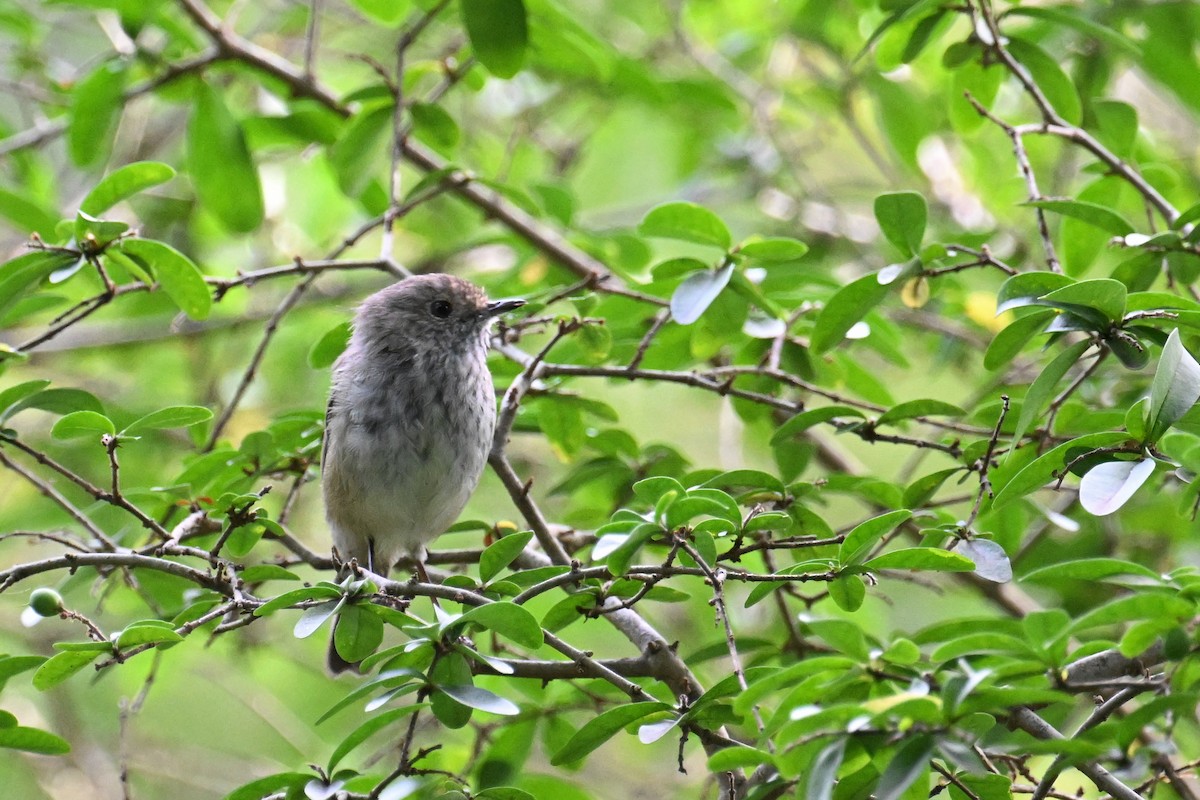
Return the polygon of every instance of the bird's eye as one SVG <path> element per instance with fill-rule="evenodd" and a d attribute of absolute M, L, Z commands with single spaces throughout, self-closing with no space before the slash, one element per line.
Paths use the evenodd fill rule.
<path fill-rule="evenodd" d="M 438 318 L 444 319 L 450 316 L 452 311 L 452 306 L 450 302 L 443 300 L 438 300 L 431 303 L 430 308 L 430 313 L 434 316 Z"/>

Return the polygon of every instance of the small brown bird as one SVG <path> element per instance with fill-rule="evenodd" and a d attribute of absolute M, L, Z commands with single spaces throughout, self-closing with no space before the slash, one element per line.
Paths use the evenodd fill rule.
<path fill-rule="evenodd" d="M 405 554 L 416 558 L 420 575 L 425 546 L 456 520 L 477 485 L 491 449 L 496 417 L 495 393 L 486 361 L 489 325 L 496 316 L 525 304 L 520 300 L 489 301 L 481 288 L 454 276 L 437 274 L 409 277 L 366 298 L 358 309 L 349 346 L 335 364 L 326 417 L 322 470 L 323 495 L 335 551 L 344 562 L 352 559 L 383 576 Z M 354 666 L 339 655 L 331 641 L 328 666 L 336 673 Z"/>

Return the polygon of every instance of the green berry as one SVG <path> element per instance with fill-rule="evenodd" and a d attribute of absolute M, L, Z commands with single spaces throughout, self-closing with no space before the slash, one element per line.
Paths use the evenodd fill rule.
<path fill-rule="evenodd" d="M 43 617 L 55 616 L 63 610 L 63 601 L 61 595 L 53 589 L 47 588 L 38 588 L 31 593 L 29 600 L 29 606 L 38 614 Z"/>

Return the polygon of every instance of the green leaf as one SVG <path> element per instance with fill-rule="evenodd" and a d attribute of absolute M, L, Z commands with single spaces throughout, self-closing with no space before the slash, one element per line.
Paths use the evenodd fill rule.
<path fill-rule="evenodd" d="M 336 600 L 330 600 L 307 608 L 295 624 L 293 630 L 294 637 L 301 639 L 306 638 L 314 633 L 329 619 L 335 615 L 344 603 L 344 597 Z"/>
<path fill-rule="evenodd" d="M 520 0 L 459 0 L 464 24 L 474 52 L 479 61 L 495 76 L 506 79 L 514 77 L 523 67 L 528 46 L 528 25 L 524 3 Z"/>
<path fill-rule="evenodd" d="M 358 197 L 364 193 L 376 172 L 376 164 L 383 159 L 385 151 L 384 143 L 393 123 L 393 103 L 383 105 L 373 104 L 365 106 L 350 118 L 338 139 L 330 148 L 329 159 L 336 175 L 339 187 L 349 196 Z"/>
<path fill-rule="evenodd" d="M 933 754 L 934 742 L 932 736 L 925 734 L 912 737 L 900 747 L 881 776 L 875 795 L 876 800 L 896 800 L 923 775 L 928 773 L 930 769 L 929 761 Z M 922 789 L 922 797 L 926 793 Z"/>
<path fill-rule="evenodd" d="M 153 429 L 165 429 L 181 427 L 189 427 L 210 420 L 213 416 L 211 410 L 200 406 L 171 406 L 150 413 L 138 419 L 129 425 L 122 431 L 122 435 L 131 435 L 136 432 Z"/>
<path fill-rule="evenodd" d="M 1146 442 L 1150 444 L 1157 442 L 1170 427 L 1187 413 L 1200 398 L 1200 365 L 1181 343 L 1178 329 L 1173 329 L 1169 335 L 1151 385 Z"/>
<path fill-rule="evenodd" d="M 1120 322 L 1126 313 L 1127 291 L 1123 283 L 1110 279 L 1097 279 L 1081 281 L 1043 295 L 1040 299 L 1041 304 L 1056 306 L 1061 304 L 1069 310 L 1071 306 L 1084 306 L 1097 310 L 1112 322 Z"/>
<path fill-rule="evenodd" d="M 304 786 L 311 781 L 313 777 L 311 773 L 294 773 L 281 773 L 269 776 L 247 783 L 225 796 L 222 800 L 261 800 L 262 798 L 286 789 L 293 789 Z"/>
<path fill-rule="evenodd" d="M 1079 500 L 1082 507 L 1089 513 L 1096 516 L 1103 516 L 1113 513 L 1122 507 L 1155 471 L 1155 460 L 1151 458 L 1144 458 L 1136 461 L 1110 461 L 1095 466 L 1086 473 L 1081 480 L 1079 490 Z"/>
<path fill-rule="evenodd" d="M 1009 51 L 1029 72 L 1043 94 L 1057 113 L 1070 125 L 1079 125 L 1082 118 L 1082 108 L 1079 94 L 1071 79 L 1060 65 L 1059 61 L 1036 44 L 1014 37 L 1010 37 L 1007 46 Z"/>
<path fill-rule="evenodd" d="M 180 309 L 191 318 L 199 320 L 207 318 L 212 306 L 211 294 L 198 267 L 186 256 L 165 243 L 149 239 L 129 238 L 122 241 L 121 248 L 125 253 L 145 263 L 151 270 L 162 289 Z"/>
<path fill-rule="evenodd" d="M 1044 330 L 1054 315 L 1053 311 L 1045 310 L 1031 313 L 1017 319 L 998 333 L 988 347 L 983 362 L 985 369 L 994 370 L 1009 364 L 1031 338 Z"/>
<path fill-rule="evenodd" d="M 71 746 L 67 741 L 56 735 L 40 729 L 16 726 L 17 727 L 0 727 L 0 747 L 47 755 L 61 755 L 70 752 Z"/>
<path fill-rule="evenodd" d="M 135 622 L 126 627 L 119 635 L 116 642 L 119 648 L 124 649 L 145 644 L 176 643 L 183 641 L 183 637 L 171 627 L 160 624 L 156 621 Z"/>
<path fill-rule="evenodd" d="M 339 323 L 322 335 L 312 347 L 308 354 L 308 362 L 310 367 L 314 369 L 325 369 L 331 366 L 347 347 L 352 333 L 351 324 L 348 320 Z"/>
<path fill-rule="evenodd" d="M 879 195 L 874 202 L 874 213 L 881 230 L 887 239 L 906 256 L 913 257 L 920 251 L 927 220 L 927 205 L 923 196 L 917 192 L 905 191 Z"/>
<path fill-rule="evenodd" d="M 458 144 L 461 134 L 458 125 L 450 114 L 439 105 L 416 102 L 409 105 L 409 111 L 412 116 L 414 133 L 422 140 L 427 142 L 441 152 L 449 151 Z"/>
<path fill-rule="evenodd" d="M 670 302 L 671 317 L 680 325 L 689 325 L 696 321 L 717 298 L 728 283 L 734 271 L 733 263 L 714 271 L 706 270 L 689 275 L 679 286 L 672 295 Z"/>
<path fill-rule="evenodd" d="M 943 401 L 932 399 L 919 399 L 898 404 L 880 415 L 876 421 L 876 425 L 892 424 L 904 420 L 928 416 L 940 416 L 957 417 L 967 414 L 962 408 Z"/>
<path fill-rule="evenodd" d="M 865 521 L 857 526 L 848 533 L 839 548 L 838 559 L 839 563 L 844 566 L 854 565 L 862 562 L 874 546 L 883 536 L 910 519 L 912 515 L 911 511 L 901 509 L 886 513 Z"/>
<path fill-rule="evenodd" d="M 1143 592 L 1138 594 L 1117 598 L 1077 618 L 1070 628 L 1070 632 L 1074 634 L 1098 627 L 1145 619 L 1164 619 L 1171 618 L 1179 620 L 1190 619 L 1195 613 L 1195 603 L 1174 594 L 1159 592 Z"/>
<path fill-rule="evenodd" d="M 1123 236 L 1135 231 L 1135 227 L 1114 210 L 1098 204 L 1076 200 L 1054 199 L 1026 201 L 1020 205 L 1039 208 L 1079 220 L 1118 236 Z"/>
<path fill-rule="evenodd" d="M 108 174 L 92 189 L 80 204 L 79 211 L 91 216 L 96 217 L 120 202 L 144 190 L 171 180 L 176 174 L 174 169 L 165 163 L 147 161 L 128 164 Z"/>
<path fill-rule="evenodd" d="M 1014 442 L 1019 442 L 1035 418 L 1040 417 L 1045 407 L 1053 398 L 1056 388 L 1068 370 L 1078 363 L 1083 353 L 1091 347 L 1091 341 L 1084 340 L 1075 343 L 1063 351 L 1046 366 L 1030 386 L 1021 404 L 1021 412 L 1014 430 L 1012 438 Z"/>
<path fill-rule="evenodd" d="M 225 104 L 222 95 L 202 81 L 192 84 L 195 88 L 195 103 L 187 128 L 187 143 L 188 173 L 192 180 L 200 204 L 215 215 L 224 226 L 235 232 L 247 233 L 256 229 L 263 222 L 264 212 L 262 189 L 257 169 L 247 145 L 242 129 Z"/>
<path fill-rule="evenodd" d="M 310 586 L 288 591 L 272 599 L 254 610 L 254 616 L 265 616 L 285 608 L 290 608 L 298 603 L 318 599 L 335 599 L 341 597 L 341 593 L 338 589 L 331 586 Z"/>
<path fill-rule="evenodd" d="M 856 575 L 843 575 L 828 583 L 827 586 L 830 596 L 838 607 L 847 612 L 855 612 L 861 607 L 865 599 L 866 588 L 861 578 Z"/>
<path fill-rule="evenodd" d="M 672 708 L 664 702 L 638 702 L 618 706 L 602 713 L 590 720 L 573 735 L 551 758 L 551 765 L 560 766 L 579 761 L 627 726 L 654 713 Z"/>
<path fill-rule="evenodd" d="M 851 327 L 882 301 L 889 291 L 888 286 L 880 283 L 878 275 L 868 274 L 839 289 L 827 302 L 817 318 L 810 340 L 810 348 L 816 355 L 826 352 L 842 342 Z"/>
<path fill-rule="evenodd" d="M 120 61 L 109 61 L 102 64 L 75 85 L 72 92 L 72 102 L 66 134 L 67 149 L 71 159 L 78 166 L 85 167 L 107 159 L 111 154 L 113 138 L 122 108 L 126 73 L 125 64 Z"/>
<path fill-rule="evenodd" d="M 723 250 L 729 250 L 731 243 L 731 236 L 724 222 L 710 210 L 691 202 L 672 202 L 655 207 L 648 212 L 639 226 L 639 232 L 642 236 L 665 238 L 718 247 Z"/>
<path fill-rule="evenodd" d="M 343 758 L 366 741 L 377 732 L 425 707 L 426 703 L 419 703 L 388 710 L 369 719 L 345 737 L 331 755 L 327 767 L 327 773 L 332 775 Z"/>
<path fill-rule="evenodd" d="M 1041 488 L 1055 477 L 1057 472 L 1063 469 L 1066 464 L 1068 454 L 1077 451 L 1087 451 L 1115 446 L 1126 442 L 1130 439 L 1125 432 L 1102 431 L 1081 436 L 1059 445 L 1040 456 L 1022 469 L 998 490 L 992 504 L 993 509 L 997 509 L 1031 492 Z"/>
<path fill-rule="evenodd" d="M 382 642 L 384 633 L 384 623 L 381 617 L 362 604 L 351 604 L 343 607 L 337 619 L 334 629 L 333 642 L 338 654 L 349 663 L 357 663 L 376 651 Z"/>
<path fill-rule="evenodd" d="M 1129 104 L 1121 101 L 1108 99 L 1099 99 L 1091 101 L 1091 110 L 1097 124 L 1097 137 L 1115 154 L 1123 158 L 1132 157 L 1138 130 L 1138 118 L 1136 109 Z"/>
<path fill-rule="evenodd" d="M 766 262 L 785 262 L 797 260 L 802 257 L 808 252 L 809 248 L 804 242 L 795 239 L 784 237 L 772 237 L 760 239 L 749 239 L 738 246 L 737 251 L 740 255 L 752 260 Z"/>
<path fill-rule="evenodd" d="M 520 714 L 521 710 L 516 704 L 490 691 L 470 685 L 438 685 L 440 690 L 455 701 L 469 708 L 505 716 L 514 716 Z"/>
<path fill-rule="evenodd" d="M 479 564 L 480 580 L 485 583 L 489 582 L 504 569 L 510 565 L 524 550 L 533 537 L 533 531 L 524 531 L 507 535 L 492 543 L 481 554 Z"/>
<path fill-rule="evenodd" d="M 9 417 L 8 410 L 16 405 L 21 401 L 39 392 L 46 387 L 50 385 L 51 381 L 44 379 L 37 379 L 20 383 L 0 391 L 0 423 Z"/>
<path fill-rule="evenodd" d="M 834 405 L 821 407 L 802 412 L 793 416 L 779 428 L 771 438 L 770 443 L 776 445 L 802 433 L 812 426 L 839 418 L 848 417 L 866 418 L 860 410 L 846 406 Z"/>
<path fill-rule="evenodd" d="M 1055 564 L 1034 569 L 1024 575 L 1020 580 L 1050 583 L 1056 583 L 1063 580 L 1073 580 L 1096 581 L 1116 576 L 1133 576 L 1157 580 L 1161 577 L 1152 570 L 1140 564 L 1113 558 L 1088 558 Z"/>
<path fill-rule="evenodd" d="M 44 240 L 53 241 L 59 220 L 59 215 L 41 205 L 28 197 L 0 188 L 0 217 L 6 218 L 22 233 L 36 233 Z"/>
<path fill-rule="evenodd" d="M 952 468 L 944 470 L 940 470 L 917 479 L 907 486 L 902 497 L 902 505 L 909 508 L 919 508 L 929 501 L 948 478 L 961 472 L 963 468 Z"/>
<path fill-rule="evenodd" d="M 5 313 L 28 291 L 47 279 L 53 273 L 81 260 L 70 254 L 46 251 L 34 251 L 23 255 L 9 261 L 0 266 L 0 314 Z"/>
<path fill-rule="evenodd" d="M 969 559 L 958 553 L 930 547 L 912 547 L 889 552 L 865 562 L 862 566 L 867 570 L 900 569 L 959 572 L 975 570 L 975 565 Z"/>
<path fill-rule="evenodd" d="M 997 315 L 1013 308 L 1031 305 L 1044 295 L 1074 283 L 1073 279 L 1065 275 L 1043 271 L 1031 271 L 1012 276 L 1002 284 L 997 296 Z"/>
<path fill-rule="evenodd" d="M 456 621 L 460 623 L 471 622 L 482 626 L 520 645 L 535 649 L 541 646 L 544 641 L 541 627 L 536 618 L 526 608 L 507 601 L 497 601 L 469 609 Z"/>
<path fill-rule="evenodd" d="M 97 436 L 115 433 L 115 428 L 111 420 L 106 416 L 93 411 L 84 411 L 72 412 L 60 418 L 53 427 L 51 432 L 54 437 L 60 439 L 68 439 L 89 436 Z"/>
<path fill-rule="evenodd" d="M 74 411 L 83 410 L 102 413 L 104 409 L 100 401 L 87 391 L 73 388 L 49 388 L 28 396 L 10 407 L 7 413 L 8 417 L 15 415 L 18 411 L 29 408 L 41 409 L 56 414 L 66 414 Z"/>
<path fill-rule="evenodd" d="M 805 800 L 831 800 L 838 772 L 843 762 L 847 738 L 839 737 L 822 749 L 814 758 L 806 776 Z"/>
<path fill-rule="evenodd" d="M 4 688 L 5 683 L 12 677 L 21 673 L 40 666 L 49 659 L 42 656 L 8 656 L 0 655 L 0 691 Z"/>
<path fill-rule="evenodd" d="M 100 653 L 93 649 L 92 650 L 60 652 L 47 660 L 37 669 L 32 678 L 32 686 L 40 691 L 44 691 L 64 681 L 96 660 Z"/>

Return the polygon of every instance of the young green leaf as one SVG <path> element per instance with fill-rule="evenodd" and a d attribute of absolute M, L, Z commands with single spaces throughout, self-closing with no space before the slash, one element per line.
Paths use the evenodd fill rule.
<path fill-rule="evenodd" d="M 1118 213 L 1104 206 L 1084 201 L 1053 199 L 1024 202 L 1022 205 L 1034 207 L 1077 219 L 1118 236 L 1123 236 L 1135 231 L 1134 226 Z"/>
<path fill-rule="evenodd" d="M 868 274 L 839 289 L 826 303 L 816 321 L 811 338 L 810 345 L 813 352 L 819 354 L 829 351 L 844 340 L 848 331 L 882 300 L 889 292 L 888 286 L 881 284 L 876 274 Z"/>
<path fill-rule="evenodd" d="M 327 767 L 327 773 L 332 775 L 343 758 L 366 741 L 377 732 L 425 707 L 425 703 L 419 703 L 388 710 L 369 719 L 345 737 L 331 755 Z"/>
<path fill-rule="evenodd" d="M 196 83 L 195 104 L 187 127 L 187 144 L 189 172 L 201 205 L 213 213 L 228 229 L 240 233 L 247 233 L 256 229 L 262 222 L 264 215 L 263 194 L 258 172 L 238 121 L 233 117 L 220 94 L 205 83 Z"/>
<path fill-rule="evenodd" d="M 889 409 L 878 417 L 876 425 L 892 424 L 904 420 L 927 416 L 940 416 L 957 417 L 967 414 L 962 408 L 946 402 L 934 399 L 919 399 L 898 404 Z"/>
<path fill-rule="evenodd" d="M 1169 335 L 1151 385 L 1146 442 L 1152 444 L 1158 441 L 1168 429 L 1192 408 L 1200 397 L 1200 365 L 1181 343 L 1178 330 L 1174 328 Z"/>
<path fill-rule="evenodd" d="M 1081 480 L 1079 490 L 1079 502 L 1087 512 L 1096 516 L 1103 516 L 1113 513 L 1122 507 L 1153 473 L 1155 468 L 1155 460 L 1150 458 L 1145 458 L 1135 461 L 1113 461 L 1100 464 L 1088 471 Z"/>
<path fill-rule="evenodd" d="M 1078 91 L 1071 79 L 1056 59 L 1035 43 L 1015 37 L 1009 37 L 1007 47 L 1016 60 L 1030 73 L 1041 91 L 1057 113 L 1072 125 L 1080 124 L 1082 117 L 1082 107 Z"/>
<path fill-rule="evenodd" d="M 177 643 L 183 641 L 183 637 L 168 625 L 159 624 L 158 619 L 149 621 L 132 623 L 123 630 L 117 638 L 117 646 L 122 649 L 144 644 L 158 644 Z"/>
<path fill-rule="evenodd" d="M 1013 308 L 1031 305 L 1044 295 L 1074 283 L 1073 279 L 1065 275 L 1042 271 L 1029 271 L 1010 277 L 1002 284 L 997 295 L 997 315 Z"/>
<path fill-rule="evenodd" d="M 875 217 L 885 237 L 906 256 L 914 256 L 918 254 L 924 236 L 927 218 L 927 206 L 924 197 L 917 192 L 905 191 L 879 195 L 874 202 Z"/>
<path fill-rule="evenodd" d="M 889 552 L 865 562 L 862 566 L 869 571 L 888 569 L 900 569 L 959 572 L 974 571 L 975 565 L 970 559 L 958 553 L 930 547 L 912 547 Z"/>
<path fill-rule="evenodd" d="M 71 254 L 51 251 L 34 251 L 15 258 L 0 265 L 0 314 L 6 313 L 30 290 L 56 272 L 70 265 L 82 260 Z"/>
<path fill-rule="evenodd" d="M 349 663 L 357 663 L 373 653 L 383 641 L 384 623 L 381 617 L 362 604 L 345 605 L 339 615 L 334 630 L 333 642 L 338 654 Z"/>
<path fill-rule="evenodd" d="M 308 354 L 308 362 L 310 367 L 314 369 L 326 369 L 330 367 L 347 347 L 351 334 L 351 325 L 348 320 L 339 323 L 322 335 L 314 344 Z"/>
<path fill-rule="evenodd" d="M 839 736 L 831 743 L 823 748 L 814 759 L 806 777 L 805 800 L 831 800 L 839 769 L 843 761 L 847 738 L 843 736 Z"/>
<path fill-rule="evenodd" d="M 885 535 L 912 517 L 912 512 L 902 509 L 879 515 L 860 524 L 848 533 L 839 548 L 838 561 L 843 566 L 855 565 L 863 561 L 877 542 Z"/>
<path fill-rule="evenodd" d="M 68 439 L 89 436 L 97 436 L 115 433 L 115 428 L 111 420 L 102 414 L 92 411 L 84 410 L 72 412 L 60 418 L 53 427 L 51 433 L 56 439 Z"/>
<path fill-rule="evenodd" d="M 479 61 L 495 76 L 506 79 L 514 77 L 523 67 L 528 46 L 528 25 L 523 0 L 461 0 L 460 6 L 464 24 L 474 52 Z"/>
<path fill-rule="evenodd" d="M 1069 309 L 1073 306 L 1083 306 L 1096 310 L 1113 322 L 1120 322 L 1126 313 L 1127 291 L 1125 285 L 1118 281 L 1110 279 L 1096 279 L 1081 281 L 1047 293 L 1040 298 L 1040 303 Z"/>
<path fill-rule="evenodd" d="M 112 141 L 121 112 L 127 65 L 122 61 L 112 60 L 102 64 L 75 85 L 72 92 L 72 103 L 66 133 L 67 149 L 71 159 L 77 166 L 86 167 L 107 159 L 112 149 Z"/>
<path fill-rule="evenodd" d="M 520 555 L 533 537 L 533 531 L 524 531 L 507 535 L 492 543 L 481 554 L 479 564 L 480 580 L 485 583 L 489 582 Z"/>
<path fill-rule="evenodd" d="M 56 735 L 40 729 L 18 726 L 0 727 L 0 747 L 45 755 L 61 755 L 70 752 L 71 746 L 67 741 Z"/>
<path fill-rule="evenodd" d="M 1034 569 L 1022 576 L 1021 581 L 1035 581 L 1049 583 L 1056 583 L 1066 580 L 1100 581 L 1117 576 L 1133 576 L 1150 579 L 1160 579 L 1159 574 L 1143 565 L 1119 559 L 1107 558 L 1089 558 L 1064 562 Z"/>
<path fill-rule="evenodd" d="M 140 431 L 155 429 L 166 429 L 180 427 L 189 427 L 210 420 L 213 415 L 211 410 L 198 406 L 172 406 L 149 413 L 138 419 L 129 425 L 122 431 L 122 435 L 131 435 Z"/>
<path fill-rule="evenodd" d="M 175 304 L 187 315 L 198 320 L 207 318 L 212 306 L 211 294 L 198 267 L 186 256 L 165 243 L 148 239 L 130 238 L 121 242 L 121 248 L 127 254 L 143 262 L 150 268 L 159 284 Z"/>
<path fill-rule="evenodd" d="M 171 180 L 176 174 L 174 169 L 167 164 L 147 161 L 128 164 L 108 174 L 92 189 L 80 204 L 79 211 L 94 217 L 98 216 L 120 202 L 144 190 Z"/>
<path fill-rule="evenodd" d="M 901 746 L 888 765 L 880 779 L 875 795 L 876 800 L 898 800 L 923 774 L 927 774 L 930 769 L 929 761 L 933 754 L 934 744 L 933 738 L 927 734 L 921 734 L 910 739 Z"/>
<path fill-rule="evenodd" d="M 706 208 L 690 202 L 672 202 L 655 207 L 648 212 L 639 226 L 639 232 L 642 236 L 665 238 L 718 247 L 723 250 L 728 250 L 731 244 L 731 236 L 724 222 L 715 214 Z"/>
<path fill-rule="evenodd" d="M 771 444 L 775 445 L 802 433 L 814 425 L 845 417 L 865 418 L 863 411 L 847 406 L 834 405 L 821 407 L 802 412 L 792 417 L 779 428 L 771 438 Z"/>
<path fill-rule="evenodd" d="M 1046 452 L 1024 467 L 999 488 L 991 506 L 997 509 L 1042 487 L 1054 478 L 1058 472 L 1064 468 L 1069 454 L 1083 453 L 1092 450 L 1119 445 L 1129 440 L 1128 433 L 1111 431 L 1103 431 L 1084 435 L 1063 443 Z"/>
<path fill-rule="evenodd" d="M 40 691 L 44 691 L 62 682 L 92 663 L 101 653 L 94 649 L 89 650 L 60 652 L 47 660 L 37 669 L 32 678 L 32 686 Z"/>
<path fill-rule="evenodd" d="M 1013 433 L 1013 442 L 1019 442 L 1035 418 L 1039 417 L 1046 406 L 1051 400 L 1059 383 L 1068 370 L 1077 363 L 1084 352 L 1091 347 L 1091 341 L 1084 340 L 1075 343 L 1063 351 L 1042 370 L 1030 386 L 1021 404 L 1021 411 Z"/>
<path fill-rule="evenodd" d="M 740 255 L 752 260 L 764 262 L 784 262 L 797 260 L 806 254 L 809 249 L 805 243 L 795 239 L 783 237 L 775 237 L 760 239 L 750 239 L 738 246 L 737 251 Z"/>
<path fill-rule="evenodd" d="M 531 648 L 539 648 L 543 643 L 543 635 L 541 627 L 536 618 L 522 606 L 506 601 L 499 601 L 470 608 L 458 619 L 457 623 L 474 622 L 520 645 Z"/>
<path fill-rule="evenodd" d="M 560 766 L 578 761 L 590 753 L 628 725 L 654 713 L 672 708 L 664 702 L 638 702 L 615 707 L 598 715 L 590 720 L 571 737 L 551 758 L 551 765 Z"/>

